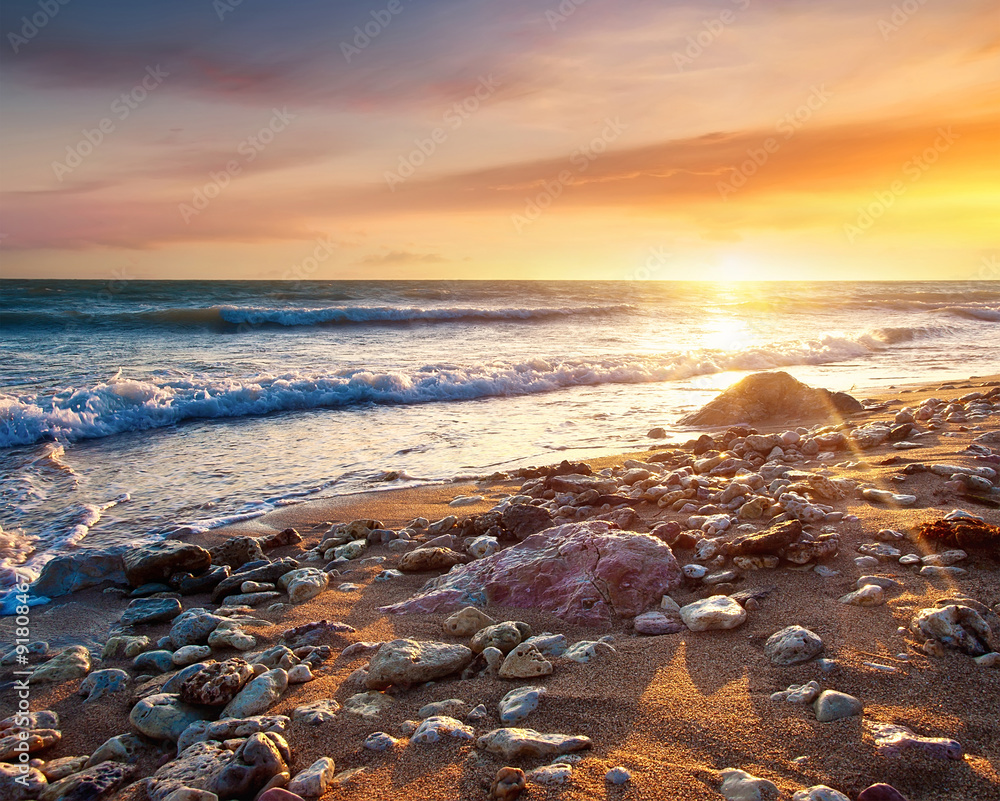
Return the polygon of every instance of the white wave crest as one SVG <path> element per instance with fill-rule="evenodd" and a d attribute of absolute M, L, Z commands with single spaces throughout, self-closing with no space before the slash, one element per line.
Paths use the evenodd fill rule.
<path fill-rule="evenodd" d="M 7 447 L 47 440 L 72 441 L 110 436 L 124 432 L 158 428 L 193 419 L 232 418 L 294 410 L 341 407 L 363 404 L 407 404 L 441 402 L 544 393 L 577 386 L 663 382 L 725 371 L 754 371 L 797 365 L 833 363 L 862 356 L 911 339 L 932 335 L 936 329 L 881 329 L 848 336 L 828 335 L 816 340 L 786 342 L 731 351 L 709 349 L 653 355 L 624 355 L 558 360 L 535 358 L 516 363 L 499 361 L 466 365 L 429 365 L 418 370 L 378 372 L 346 370 L 325 374 L 298 372 L 219 377 L 196 374 L 136 380 L 117 375 L 106 382 L 49 395 L 12 396 L 0 394 L 0 446 Z"/>

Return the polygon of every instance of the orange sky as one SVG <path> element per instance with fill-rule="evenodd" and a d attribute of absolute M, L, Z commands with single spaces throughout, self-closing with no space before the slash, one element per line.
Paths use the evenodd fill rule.
<path fill-rule="evenodd" d="M 115 2 L 98 11 L 71 4 L 28 39 L 19 20 L 34 4 L 6 4 L 3 13 L 2 173 L 0 261 L 3 277 L 198 278 L 974 279 L 995 278 L 1000 248 L 1000 11 L 994 0 L 892 4 L 734 0 L 697 4 L 586 0 L 497 4 L 395 0 L 338 7 L 308 1 L 266 10 L 243 5 L 219 19 L 207 3 L 155 3 L 139 8 Z"/>

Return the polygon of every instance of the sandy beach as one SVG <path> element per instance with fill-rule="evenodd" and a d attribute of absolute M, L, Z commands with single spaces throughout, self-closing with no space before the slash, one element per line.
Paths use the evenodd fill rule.
<path fill-rule="evenodd" d="M 866 410 L 848 417 L 851 429 L 875 421 L 892 423 L 900 410 L 939 397 L 941 413 L 957 398 L 991 397 L 993 413 L 973 419 L 918 421 L 914 449 L 898 449 L 889 441 L 822 459 L 799 459 L 784 466 L 917 497 L 910 507 L 860 499 L 857 492 L 822 501 L 845 520 L 805 526 L 839 533 L 839 551 L 817 573 L 812 562 L 738 571 L 731 580 L 712 586 L 688 577 L 669 593 L 681 608 L 707 596 L 737 594 L 746 608 L 746 621 L 734 629 L 638 636 L 627 617 L 599 626 L 570 622 L 546 610 L 489 605 L 483 610 L 497 621 L 524 621 L 534 633 L 563 634 L 569 643 L 606 637 L 615 650 L 584 664 L 554 656 L 552 674 L 531 680 L 507 680 L 494 675 L 448 676 L 430 683 L 387 689 L 388 707 L 370 719 L 339 710 L 332 721 L 312 726 L 293 719 L 284 733 L 293 756 L 288 770 L 293 777 L 323 756 L 333 758 L 337 776 L 323 799 L 483 799 L 498 770 L 508 764 L 528 771 L 553 761 L 551 757 L 504 759 L 463 738 L 408 745 L 404 733 L 426 703 L 461 698 L 459 720 L 481 703 L 488 714 L 473 726 L 475 738 L 501 726 L 496 705 L 514 686 L 542 684 L 546 690 L 538 709 L 516 726 L 591 738 L 564 783 L 547 785 L 529 779 L 523 797 L 531 799 L 719 799 L 723 771 L 733 767 L 773 783 L 780 795 L 765 787 L 762 798 L 787 798 L 810 786 L 827 785 L 854 799 L 871 784 L 890 783 L 909 801 L 1000 800 L 1000 672 L 953 648 L 931 656 L 907 629 L 915 613 L 950 598 L 970 599 L 1000 613 L 1000 565 L 996 548 L 969 550 L 958 574 L 929 576 L 892 558 L 866 568 L 854 562 L 882 529 L 907 533 L 958 508 L 1000 526 L 1000 508 L 986 496 L 973 499 L 945 476 L 906 466 L 944 464 L 973 468 L 997 464 L 975 459 L 974 439 L 998 428 L 996 376 L 893 388 L 865 401 Z M 338 621 L 354 628 L 324 640 L 333 650 L 307 683 L 290 686 L 266 713 L 291 717 L 296 707 L 325 698 L 344 702 L 364 689 L 352 676 L 372 655 L 339 656 L 350 643 L 409 639 L 467 644 L 441 629 L 446 613 L 386 614 L 379 608 L 406 601 L 443 570 L 404 573 L 386 581 L 374 581 L 382 571 L 396 566 L 404 550 L 375 541 L 360 559 L 336 565 L 328 589 L 303 603 L 257 606 L 245 631 L 257 639 L 253 653 L 278 643 L 283 631 L 315 620 Z M 127 687 L 88 704 L 78 693 L 82 679 L 30 685 L 31 711 L 52 710 L 59 714 L 61 740 L 35 755 L 44 762 L 93 753 L 106 739 L 132 731 L 128 718 L 139 688 L 131 658 L 96 659 L 128 600 L 126 588 L 105 583 L 30 609 L 31 639 L 47 641 L 52 649 L 81 642 L 93 651 L 93 670 L 116 668 L 130 673 Z M 237 536 L 264 538 L 294 527 L 303 541 L 267 550 L 268 559 L 302 558 L 332 525 L 371 519 L 396 532 L 415 520 L 482 515 L 518 492 L 527 479 L 517 476 L 485 482 L 446 484 L 352 495 L 286 507 L 254 520 L 177 538 L 209 549 Z M 903 725 L 922 736 L 958 741 L 961 759 L 936 759 L 917 748 L 893 756 L 879 751 L 862 721 Z M 861 700 L 864 713 L 819 723 L 810 704 L 771 700 L 771 694 L 811 681 Z M 825 657 L 779 667 L 764 654 L 767 638 L 789 625 L 803 626 L 823 639 Z M 650 450 L 583 461 L 620 479 L 626 459 L 671 469 L 688 455 L 683 443 L 650 440 Z M 134 758 L 134 770 L 118 789 L 100 798 L 146 799 L 144 780 L 174 756 L 171 746 L 147 743 Z M 858 606 L 839 602 L 864 574 L 886 577 L 900 583 L 876 606 Z M 630 504 L 645 531 L 672 520 L 684 531 L 692 514 L 640 501 Z M 0 668 L 0 718 L 14 713 L 12 666 Z M 377 730 L 400 740 L 382 753 L 361 746 Z M 889 543 L 905 554 L 927 555 L 933 549 L 908 537 Z M 208 594 L 176 595 L 184 608 L 215 608 Z M 170 621 L 134 627 L 154 642 L 172 629 Z M 673 548 L 679 566 L 699 561 L 683 540 Z M 15 618 L 0 620 L 0 640 L 13 645 Z M 762 434 L 796 429 L 796 420 L 754 427 Z M 619 765 L 631 774 L 627 783 L 613 786 L 605 775 Z M 237 650 L 216 648 L 214 660 L 242 656 Z M 766 518 L 750 521 L 760 531 L 770 523 Z M 415 540 L 432 538 L 418 529 Z"/>

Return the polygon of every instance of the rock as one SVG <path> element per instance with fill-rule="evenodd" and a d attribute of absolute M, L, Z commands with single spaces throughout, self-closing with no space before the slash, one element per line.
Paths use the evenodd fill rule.
<path fill-rule="evenodd" d="M 562 655 L 567 659 L 582 664 L 586 664 L 592 661 L 598 661 L 615 656 L 618 652 L 609 643 L 598 641 L 591 641 L 583 640 L 571 645 Z"/>
<path fill-rule="evenodd" d="M 873 502 L 899 507 L 907 507 L 915 505 L 918 499 L 915 495 L 893 493 L 889 491 L 872 488 L 862 490 L 862 497 L 866 500 Z"/>
<path fill-rule="evenodd" d="M 196 545 L 175 540 L 165 540 L 160 542 L 150 544 L 126 550 L 123 556 L 125 578 L 131 586 L 136 587 L 152 582 L 164 582 L 175 573 L 187 572 L 193 574 L 198 574 L 208 569 L 211 563 L 211 556 L 207 550 Z"/>
<path fill-rule="evenodd" d="M 241 567 L 246 563 L 266 559 L 258 539 L 247 536 L 239 536 L 230 538 L 219 545 L 209 549 L 212 565 L 225 565 L 235 569 Z"/>
<path fill-rule="evenodd" d="M 435 743 L 445 736 L 463 740 L 471 740 L 474 736 L 473 729 L 457 720 L 447 716 L 432 716 L 421 722 L 410 738 L 410 742 L 414 744 L 426 744 Z"/>
<path fill-rule="evenodd" d="M 933 640 L 947 647 L 960 650 L 972 656 L 978 656 L 994 651 L 1000 650 L 1000 639 L 976 610 L 962 604 L 949 604 L 939 608 L 926 608 L 918 611 L 910 622 L 909 630 L 919 642 Z"/>
<path fill-rule="evenodd" d="M 771 527 L 761 532 L 756 532 L 739 535 L 724 546 L 724 551 L 729 557 L 778 554 L 784 548 L 800 539 L 803 532 L 802 523 L 797 520 L 790 520 Z"/>
<path fill-rule="evenodd" d="M 838 791 L 825 785 L 815 785 L 808 788 L 796 792 L 792 797 L 792 801 L 850 801 L 849 797 Z"/>
<path fill-rule="evenodd" d="M 473 539 L 466 547 L 466 551 L 473 559 L 480 559 L 494 554 L 499 548 L 499 542 L 495 537 L 485 536 L 481 536 Z"/>
<path fill-rule="evenodd" d="M 572 765 L 561 762 L 557 762 L 552 764 L 539 767 L 529 771 L 526 775 L 526 779 L 531 782 L 545 786 L 555 786 L 567 783 L 572 776 Z"/>
<path fill-rule="evenodd" d="M 607 624 L 615 617 L 634 617 L 658 602 L 663 595 L 681 583 L 681 572 L 668 546 L 654 536 L 614 530 L 606 521 L 591 521 L 550 528 L 492 556 L 453 568 L 449 573 L 432 580 L 411 600 L 382 609 L 389 612 L 436 612 L 487 603 L 551 611 L 569 621 L 586 624 Z"/>
<path fill-rule="evenodd" d="M 369 691 L 356 694 L 348 698 L 344 704 L 344 711 L 356 715 L 367 718 L 376 718 L 383 711 L 394 703 L 393 699 L 381 692 L 375 691 Z"/>
<path fill-rule="evenodd" d="M 40 771 L 35 768 L 25 765 L 23 771 L 20 766 L 4 763 L 0 763 L 0 801 L 24 801 L 37 798 L 45 789 L 47 785 L 47 779 Z"/>
<path fill-rule="evenodd" d="M 273 787 L 267 790 L 261 795 L 254 801 L 304 801 L 303 797 L 279 787 Z"/>
<path fill-rule="evenodd" d="M 502 678 L 509 679 L 535 678 L 539 676 L 552 674 L 553 668 L 552 663 L 547 660 L 533 645 L 521 644 L 507 655 L 499 669 L 498 675 Z"/>
<path fill-rule="evenodd" d="M 268 563 L 259 567 L 238 572 L 223 580 L 213 589 L 211 598 L 214 603 L 227 595 L 238 592 L 243 582 L 248 581 L 272 583 L 277 581 L 286 573 L 296 569 L 301 565 L 295 560 L 287 557 L 276 561 Z"/>
<path fill-rule="evenodd" d="M 631 779 L 631 773 L 624 766 L 617 766 L 607 771 L 605 775 L 605 781 L 614 786 L 620 786 L 628 783 Z"/>
<path fill-rule="evenodd" d="M 487 647 L 495 647 L 503 653 L 508 654 L 525 639 L 531 636 L 531 630 L 527 623 L 508 621 L 488 626 L 478 631 L 473 637 L 470 646 L 474 653 L 481 653 Z"/>
<path fill-rule="evenodd" d="M 820 686 L 815 680 L 802 685 L 791 685 L 784 691 L 774 693 L 769 697 L 773 701 L 786 701 L 792 703 L 812 703 L 820 693 Z"/>
<path fill-rule="evenodd" d="M 746 622 L 747 614 L 744 608 L 737 602 L 727 596 L 717 595 L 688 604 L 681 608 L 679 613 L 685 625 L 692 631 L 704 631 L 736 628 Z"/>
<path fill-rule="evenodd" d="M 238 621 L 225 621 L 217 626 L 208 636 L 208 645 L 212 648 L 232 648 L 242 651 L 246 651 L 256 646 L 256 638 L 242 630 L 239 626 Z"/>
<path fill-rule="evenodd" d="M 792 625 L 771 635 L 765 643 L 764 650 L 765 655 L 775 665 L 784 666 L 808 661 L 822 652 L 824 645 L 822 639 L 813 632 L 800 626 Z"/>
<path fill-rule="evenodd" d="M 325 793 L 330 785 L 336 772 L 334 760 L 328 757 L 321 757 L 304 770 L 297 774 L 288 784 L 288 790 L 305 798 L 317 798 Z"/>
<path fill-rule="evenodd" d="M 750 375 L 738 382 L 699 410 L 680 419 L 679 424 L 700 427 L 721 426 L 742 423 L 778 422 L 782 420 L 837 419 L 841 416 L 862 411 L 864 406 L 846 393 L 834 393 L 824 389 L 813 389 L 799 382 L 784 372 L 765 372 Z"/>
<path fill-rule="evenodd" d="M 589 737 L 560 734 L 544 734 L 530 729 L 512 728 L 502 728 L 491 731 L 477 739 L 477 747 L 500 756 L 507 761 L 525 757 L 532 758 L 543 757 L 589 749 L 592 744 Z"/>
<path fill-rule="evenodd" d="M 111 548 L 101 549 L 86 549 L 70 554 L 56 557 L 45 564 L 38 578 L 31 586 L 32 595 L 54 598 L 62 596 L 95 586 L 106 581 L 121 583 L 125 580 L 123 559 L 122 555 L 128 546 L 116 546 Z"/>
<path fill-rule="evenodd" d="M 314 676 L 309 665 L 305 663 L 301 663 L 292 667 L 288 672 L 288 683 L 294 685 L 303 684 L 313 680 Z"/>
<path fill-rule="evenodd" d="M 636 617 L 633 622 L 634 630 L 639 634 L 651 636 L 678 633 L 686 628 L 677 615 L 668 615 L 658 610 L 652 610 Z"/>
<path fill-rule="evenodd" d="M 870 786 L 861 792 L 857 797 L 857 801 L 907 801 L 906 797 L 893 787 L 887 784 L 879 783 Z"/>
<path fill-rule="evenodd" d="M 77 645 L 68 647 L 56 656 L 41 665 L 33 671 L 28 679 L 29 683 L 60 683 L 82 677 L 87 675 L 91 667 L 90 653 L 86 647 Z"/>
<path fill-rule="evenodd" d="M 525 685 L 512 690 L 505 695 L 498 704 L 501 722 L 505 724 L 515 723 L 524 719 L 532 712 L 536 710 L 542 697 L 547 693 L 545 687 Z"/>
<path fill-rule="evenodd" d="M 170 642 L 174 649 L 178 649 L 188 645 L 202 645 L 206 643 L 209 636 L 219 624 L 226 620 L 226 618 L 213 614 L 202 608 L 191 608 L 175 618 L 169 634 Z"/>
<path fill-rule="evenodd" d="M 107 761 L 134 764 L 139 758 L 152 750 L 147 741 L 134 734 L 126 733 L 108 739 L 91 754 L 82 767 L 88 768 Z"/>
<path fill-rule="evenodd" d="M 1000 653 L 996 652 L 992 652 L 974 658 L 973 662 L 982 667 L 1000 667 Z"/>
<path fill-rule="evenodd" d="M 181 787 L 170 793 L 163 801 L 219 801 L 218 795 L 209 791 L 186 787 Z"/>
<path fill-rule="evenodd" d="M 739 769 L 728 768 L 721 771 L 722 783 L 719 792 L 729 801 L 762 801 L 777 798 L 779 792 L 777 786 L 768 780 L 759 778 Z"/>
<path fill-rule="evenodd" d="M 212 662 L 199 669 L 183 681 L 178 689 L 178 694 L 181 700 L 186 703 L 210 706 L 226 706 L 254 676 L 253 668 L 244 660 L 237 657 L 220 662 Z"/>
<path fill-rule="evenodd" d="M 114 797 L 116 792 L 132 774 L 133 768 L 120 763 L 108 761 L 96 765 L 83 771 L 69 776 L 49 785 L 39 796 L 39 801 L 103 801 Z"/>
<path fill-rule="evenodd" d="M 814 702 L 814 709 L 817 721 L 828 722 L 847 717 L 860 715 L 863 711 L 863 705 L 860 700 L 848 694 L 832 690 L 824 690 Z"/>
<path fill-rule="evenodd" d="M 525 788 L 525 775 L 522 769 L 510 767 L 503 767 L 497 773 L 491 785 L 487 801 L 515 801 L 521 794 Z"/>
<path fill-rule="evenodd" d="M 0 760 L 6 761 L 18 759 L 21 753 L 36 753 L 57 744 L 61 739 L 61 732 L 53 728 L 31 728 L 26 731 L 21 730 L 7 734 L 0 739 Z"/>
<path fill-rule="evenodd" d="M 264 712 L 280 699 L 288 686 L 288 675 L 286 671 L 280 668 L 275 668 L 264 673 L 247 683 L 222 711 L 221 718 L 243 718 L 258 715 Z"/>
<path fill-rule="evenodd" d="M 332 699 L 321 699 L 297 707 L 293 710 L 292 719 L 308 725 L 317 725 L 333 720 L 340 708 L 339 703 Z"/>
<path fill-rule="evenodd" d="M 462 609 L 449 616 L 444 622 L 443 627 L 445 632 L 454 636 L 465 637 L 472 636 L 482 629 L 495 623 L 494 619 L 477 608 L 469 606 Z"/>
<path fill-rule="evenodd" d="M 288 592 L 289 602 L 293 604 L 300 604 L 318 595 L 329 586 L 329 575 L 323 571 L 316 568 L 301 568 L 284 574 L 278 580 L 278 585 Z"/>
<path fill-rule="evenodd" d="M 175 666 L 183 667 L 197 663 L 210 658 L 212 654 L 212 649 L 208 646 L 192 645 L 188 645 L 177 649 L 172 655 L 172 661 Z"/>
<path fill-rule="evenodd" d="M 502 528 L 515 539 L 521 541 L 552 526 L 552 517 L 550 512 L 546 509 L 528 504 L 511 504 L 504 509 L 501 521 Z"/>
<path fill-rule="evenodd" d="M 344 635 L 356 633 L 356 629 L 348 624 L 334 621 L 320 620 L 318 621 L 311 621 L 289 629 L 282 634 L 282 641 L 290 648 L 295 649 L 307 646 L 318 646 L 328 644 L 342 646 L 346 640 Z"/>
<path fill-rule="evenodd" d="M 377 752 L 384 752 L 392 749 L 400 742 L 385 732 L 374 732 L 365 739 L 362 745 L 365 749 Z"/>
<path fill-rule="evenodd" d="M 119 621 L 124 626 L 128 626 L 148 624 L 171 620 L 181 613 L 182 608 L 180 602 L 173 598 L 142 598 L 131 601 Z"/>
<path fill-rule="evenodd" d="M 524 644 L 532 645 L 543 655 L 549 657 L 557 657 L 563 655 L 567 649 L 568 645 L 566 637 L 560 634 L 559 635 L 545 633 L 530 637 L 524 641 Z"/>
<path fill-rule="evenodd" d="M 870 607 L 884 604 L 886 599 L 884 591 L 880 586 L 870 584 L 862 587 L 841 597 L 838 601 L 843 604 L 864 607 Z"/>
<path fill-rule="evenodd" d="M 162 766 L 147 783 L 147 793 L 151 801 L 163 801 L 174 791 L 182 787 L 208 790 L 223 798 L 252 797 L 267 785 L 272 778 L 287 771 L 288 747 L 280 735 L 269 733 L 254 733 L 234 751 L 228 750 L 220 742 L 212 741 L 197 742 L 181 753 L 177 759 Z"/>
<path fill-rule="evenodd" d="M 407 639 L 397 639 L 382 645 L 371 660 L 366 685 L 371 689 L 383 689 L 392 685 L 406 687 L 459 672 L 471 662 L 474 656 L 473 652 L 465 646 L 434 642 L 419 642 Z"/>
<path fill-rule="evenodd" d="M 463 555 L 448 548 L 436 547 L 432 548 L 419 548 L 404 554 L 400 559 L 397 568 L 404 573 L 411 572 L 424 572 L 436 570 L 447 570 L 455 565 L 466 561 Z"/>
<path fill-rule="evenodd" d="M 206 592 L 210 591 L 231 574 L 231 569 L 225 565 L 215 566 L 196 576 L 186 573 L 174 574 L 169 581 L 170 585 L 183 595 L 188 595 Z"/>
<path fill-rule="evenodd" d="M 84 756 L 77 757 L 65 757 L 49 760 L 39 768 L 47 780 L 51 783 L 71 775 L 82 771 L 87 767 L 88 757 Z"/>
<path fill-rule="evenodd" d="M 132 725 L 141 733 L 154 740 L 167 740 L 176 742 L 185 729 L 194 722 L 214 718 L 216 710 L 184 703 L 176 694 L 161 693 L 148 696 L 136 703 L 130 714 Z"/>
<path fill-rule="evenodd" d="M 177 742 L 177 753 L 180 754 L 195 743 L 213 740 L 221 742 L 237 738 L 246 738 L 253 734 L 268 732 L 284 734 L 291 720 L 285 715 L 263 715 L 242 719 L 230 719 L 217 721 L 209 720 L 196 721 L 185 730 Z"/>
<path fill-rule="evenodd" d="M 962 760 L 964 753 L 961 745 L 954 739 L 919 736 L 906 726 L 864 720 L 864 729 L 873 737 L 877 751 L 884 756 L 897 756 L 906 751 L 916 751 L 927 757 L 939 759 Z"/>
<path fill-rule="evenodd" d="M 133 667 L 137 672 L 144 673 L 164 673 L 174 669 L 172 657 L 172 652 L 167 650 L 157 650 L 153 651 L 147 651 L 139 654 L 133 661 Z"/>
<path fill-rule="evenodd" d="M 116 635 L 109 638 L 105 644 L 101 655 L 102 659 L 133 658 L 148 649 L 152 642 L 145 636 Z"/>
<path fill-rule="evenodd" d="M 107 695 L 120 691 L 127 685 L 129 678 L 128 673 L 119 669 L 106 669 L 91 673 L 81 683 L 78 694 L 87 696 L 84 703 L 89 703 L 100 699 Z"/>

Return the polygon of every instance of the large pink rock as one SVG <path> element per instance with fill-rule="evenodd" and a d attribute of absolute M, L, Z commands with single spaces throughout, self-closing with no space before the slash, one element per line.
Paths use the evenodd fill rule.
<path fill-rule="evenodd" d="M 453 569 L 448 573 L 432 580 L 410 600 L 383 608 L 384 612 L 401 613 L 451 612 L 470 605 L 483 606 L 489 603 L 514 607 L 548 610 L 571 622 L 590 624 L 608 623 L 615 617 L 634 617 L 659 602 L 662 596 L 681 583 L 681 573 L 669 546 L 653 536 L 618 530 L 606 521 L 591 521 L 550 528 L 494 555 Z"/>

